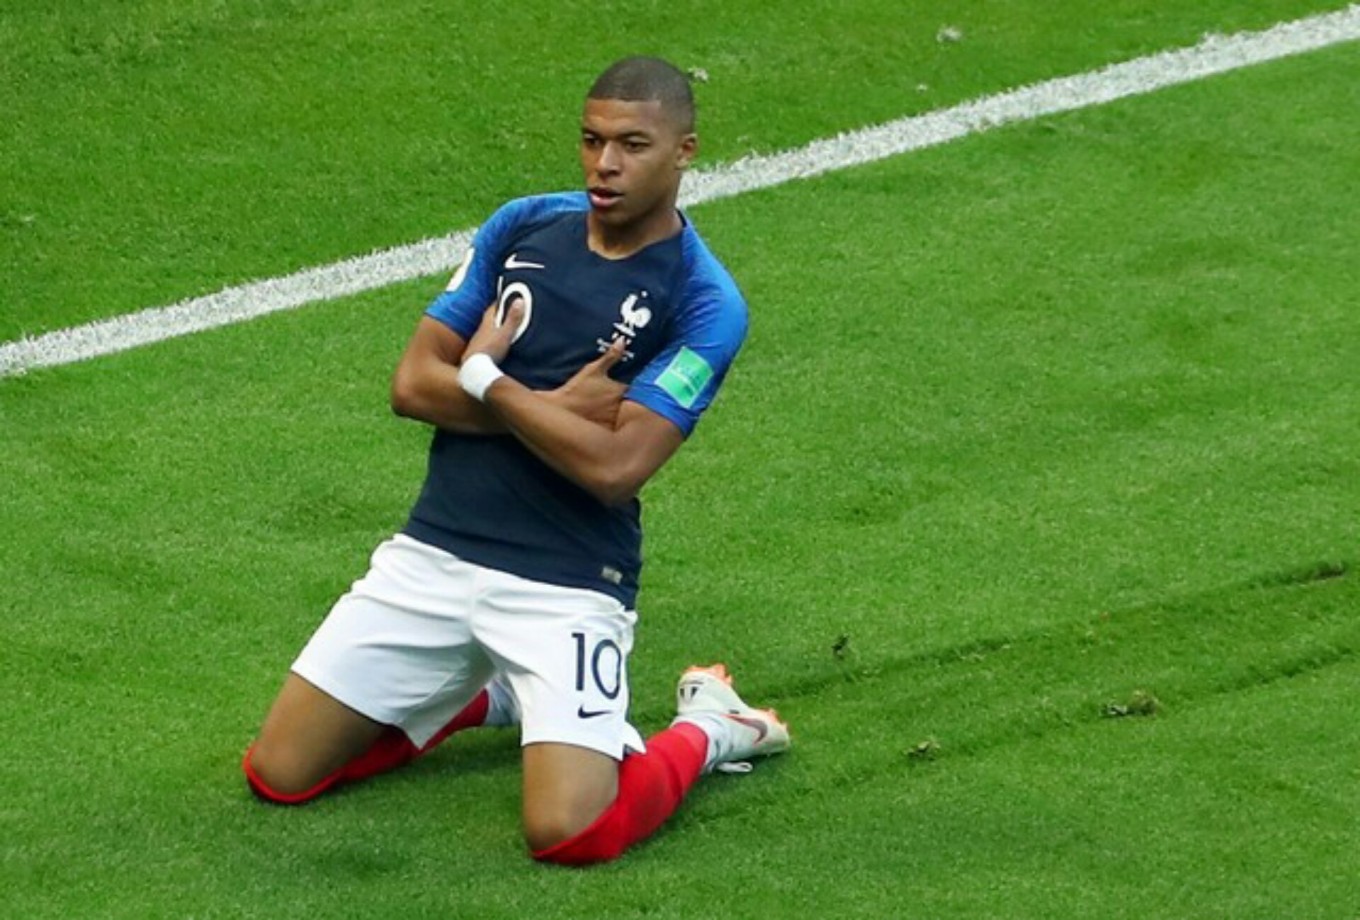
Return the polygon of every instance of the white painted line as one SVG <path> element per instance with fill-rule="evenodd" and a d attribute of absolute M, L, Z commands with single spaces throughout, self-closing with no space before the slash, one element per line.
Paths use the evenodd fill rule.
<path fill-rule="evenodd" d="M 1261 32 L 1207 37 L 1195 46 L 1150 55 L 1083 74 L 1050 80 L 938 111 L 816 141 L 796 150 L 765 156 L 754 156 L 687 177 L 681 204 L 692 206 L 933 146 L 996 127 L 1127 98 L 1273 60 L 1360 39 L 1360 3 L 1342 10 L 1281 24 Z M 452 269 L 461 258 L 474 230 L 464 231 L 232 288 L 213 294 L 0 345 L 0 377 L 17 375 L 36 368 L 66 364 L 325 300 L 337 298 Z"/>
<path fill-rule="evenodd" d="M 965 103 L 954 107 L 816 141 L 798 149 L 768 156 L 747 158 L 705 174 L 693 175 L 684 197 L 687 203 L 709 201 L 865 163 L 940 144 L 1002 125 L 1080 109 L 1151 92 L 1276 59 L 1360 39 L 1360 3 L 1353 3 L 1344 10 L 1280 24 L 1265 31 L 1227 36 L 1209 35 L 1193 47 L 1162 52 L 1077 75 L 1054 79 Z"/>

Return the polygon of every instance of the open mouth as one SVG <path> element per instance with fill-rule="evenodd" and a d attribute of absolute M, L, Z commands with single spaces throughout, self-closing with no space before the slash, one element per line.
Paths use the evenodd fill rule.
<path fill-rule="evenodd" d="M 592 206 L 598 209 L 608 209 L 623 197 L 622 193 L 605 187 L 590 187 L 587 192 Z"/>

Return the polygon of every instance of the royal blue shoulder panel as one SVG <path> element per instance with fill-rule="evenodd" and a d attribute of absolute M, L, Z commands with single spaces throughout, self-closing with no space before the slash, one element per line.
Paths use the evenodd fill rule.
<path fill-rule="evenodd" d="M 669 419 L 688 436 L 711 402 L 743 342 L 748 328 L 747 306 L 732 278 L 688 222 L 681 236 L 684 279 L 680 299 L 687 306 L 676 316 L 676 326 L 668 344 L 634 379 L 627 396 Z"/>
<path fill-rule="evenodd" d="M 516 199 L 502 206 L 476 231 L 471 245 L 445 291 L 438 296 L 426 311 L 428 315 L 443 322 L 466 340 L 474 333 L 484 312 L 496 295 L 501 264 L 500 255 L 520 234 L 563 213 L 586 211 L 590 206 L 585 192 L 549 194 Z"/>

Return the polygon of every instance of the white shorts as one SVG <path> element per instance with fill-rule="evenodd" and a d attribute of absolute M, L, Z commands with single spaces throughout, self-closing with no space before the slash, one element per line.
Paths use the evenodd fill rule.
<path fill-rule="evenodd" d="M 626 750 L 644 751 L 643 739 L 627 720 L 629 697 L 627 664 L 637 614 L 604 593 L 541 583 L 466 562 L 446 552 L 400 534 L 375 549 L 369 572 L 339 599 L 293 665 L 293 672 L 334 698 L 375 721 L 400 727 L 417 746 L 423 746 L 497 675 L 505 680 L 521 712 L 521 744 L 552 742 L 581 746 L 621 760 Z"/>

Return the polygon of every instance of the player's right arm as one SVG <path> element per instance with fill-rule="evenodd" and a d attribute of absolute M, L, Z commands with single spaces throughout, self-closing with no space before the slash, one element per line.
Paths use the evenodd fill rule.
<path fill-rule="evenodd" d="M 390 391 L 391 408 L 397 415 L 423 421 L 449 431 L 470 434 L 496 434 L 506 430 L 486 408 L 459 391 L 458 370 L 466 344 L 487 304 L 496 298 L 500 252 L 517 227 L 529 203 L 520 200 L 501 207 L 477 232 L 445 290 L 437 297 L 422 316 L 393 375 Z"/>
<path fill-rule="evenodd" d="M 422 316 L 392 379 L 391 390 L 391 407 L 397 415 L 423 421 L 449 431 L 472 434 L 494 434 L 506 432 L 506 428 L 488 408 L 468 395 L 458 384 L 459 366 L 466 344 L 463 338 L 443 323 L 428 316 Z"/>
<path fill-rule="evenodd" d="M 458 371 L 467 342 L 476 331 L 489 304 L 496 300 L 501 259 L 525 224 L 565 208 L 580 207 L 574 196 L 550 195 L 513 201 L 499 209 L 478 231 L 446 290 L 438 296 L 422 317 L 393 376 L 390 401 L 395 414 L 426 422 L 449 431 L 468 434 L 506 434 L 506 426 L 485 406 L 468 396 L 458 384 Z M 613 425 L 624 387 L 587 368 L 558 390 L 542 394 L 578 416 L 604 425 Z"/>
<path fill-rule="evenodd" d="M 458 372 L 467 342 L 441 322 L 425 316 L 420 321 L 395 372 L 391 387 L 391 407 L 396 414 L 428 423 L 449 431 L 471 434 L 501 434 L 510 430 L 491 409 L 468 395 L 458 382 Z M 609 428 L 614 426 L 627 386 L 608 377 L 608 366 L 598 361 L 587 365 L 558 389 L 538 392 L 544 399 L 584 419 Z"/>

